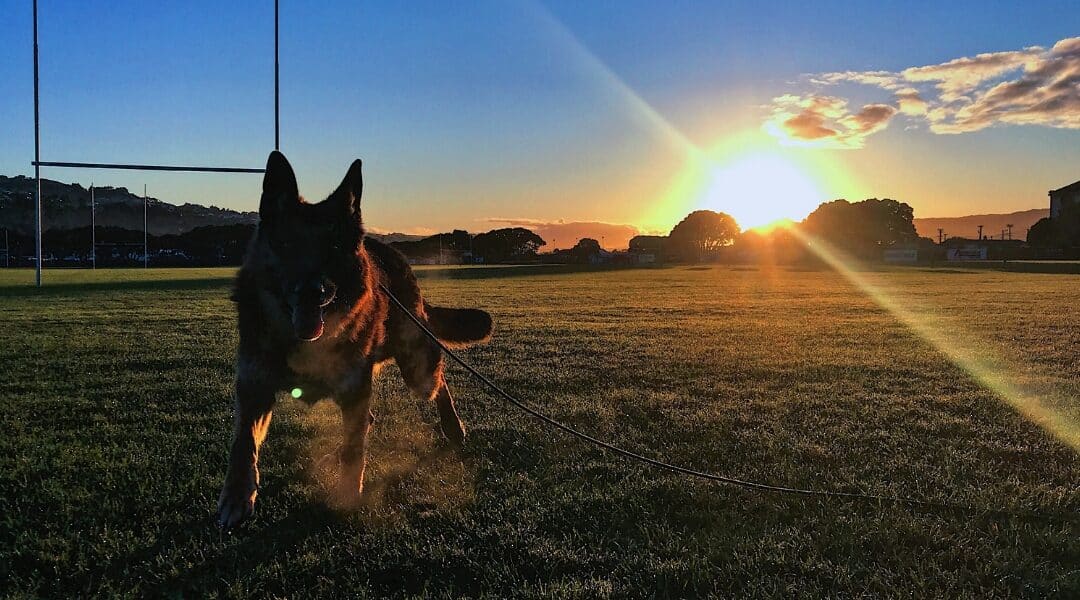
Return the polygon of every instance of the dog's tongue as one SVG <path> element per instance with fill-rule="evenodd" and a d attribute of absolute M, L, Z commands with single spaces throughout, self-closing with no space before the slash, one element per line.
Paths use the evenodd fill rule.
<path fill-rule="evenodd" d="M 324 329 L 324 323 L 322 307 L 315 303 L 314 305 L 304 306 L 297 306 L 293 311 L 292 320 L 295 334 L 300 341 L 314 341 L 322 336 Z"/>

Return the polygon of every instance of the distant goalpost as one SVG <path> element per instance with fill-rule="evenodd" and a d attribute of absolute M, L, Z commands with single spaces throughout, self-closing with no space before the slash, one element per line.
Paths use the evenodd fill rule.
<path fill-rule="evenodd" d="M 189 166 L 53 161 L 42 161 L 40 157 L 39 67 L 38 20 L 38 0 L 33 0 L 33 60 L 34 82 L 34 159 L 31 163 L 35 170 L 36 192 L 35 227 L 36 286 L 42 286 L 42 226 L 41 167 L 77 168 L 88 169 L 229 173 L 264 173 L 264 168 L 247 168 L 212 166 Z M 274 0 L 274 149 L 280 150 L 280 124 L 279 29 L 279 0 Z M 144 266 L 148 265 L 148 255 L 146 251 L 147 209 L 146 194 L 144 190 Z M 92 229 L 97 225 L 92 223 Z"/>

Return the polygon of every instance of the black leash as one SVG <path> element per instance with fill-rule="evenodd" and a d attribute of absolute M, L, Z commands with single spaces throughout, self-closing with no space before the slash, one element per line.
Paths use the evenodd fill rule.
<path fill-rule="evenodd" d="M 1031 512 L 1017 512 L 1000 509 L 983 509 L 967 505 L 949 504 L 900 497 L 852 492 L 828 491 L 779 486 L 739 479 L 691 469 L 641 455 L 575 429 L 556 420 L 533 408 L 504 390 L 452 351 L 408 308 L 397 298 L 385 284 L 379 285 L 392 302 L 400 309 L 434 342 L 452 359 L 497 395 L 528 414 L 568 434 L 629 459 L 635 460 L 655 467 L 693 477 L 761 491 L 793 495 L 812 496 L 904 505 L 920 508 L 980 515 L 1048 521 L 1078 522 L 1080 515 L 1054 514 Z"/>

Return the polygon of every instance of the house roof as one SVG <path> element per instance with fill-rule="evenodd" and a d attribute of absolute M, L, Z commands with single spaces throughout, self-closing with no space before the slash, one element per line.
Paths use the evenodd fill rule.
<path fill-rule="evenodd" d="M 1080 180 L 1055 190 L 1050 190 L 1047 194 L 1051 195 L 1063 192 L 1069 192 L 1073 191 L 1080 190 Z"/>

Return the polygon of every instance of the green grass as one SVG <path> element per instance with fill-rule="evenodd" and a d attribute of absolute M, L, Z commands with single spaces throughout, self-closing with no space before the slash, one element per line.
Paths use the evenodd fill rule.
<path fill-rule="evenodd" d="M 471 435 L 462 454 L 444 452 L 435 433 L 435 409 L 409 397 L 393 368 L 384 371 L 377 386 L 375 429 L 366 505 L 346 514 L 328 507 L 325 456 L 336 444 L 336 408 L 328 402 L 309 410 L 290 398 L 279 403 L 261 463 L 264 480 L 255 517 L 240 533 L 222 536 L 211 523 L 229 442 L 235 329 L 229 270 L 48 271 L 44 290 L 29 289 L 30 271 L 0 271 L 0 593 L 62 597 L 98 595 L 437 597 L 817 596 L 1076 597 L 1080 592 L 1080 540 L 1076 524 L 914 510 L 906 507 L 778 496 L 697 481 L 635 465 L 551 431 L 487 394 L 455 367 L 449 377 Z M 1080 514 L 1080 454 L 1064 440 L 1080 421 L 1080 276 L 962 271 L 893 270 L 861 274 L 902 307 L 928 320 L 998 377 L 1041 398 L 1056 415 L 1060 436 L 1026 417 L 844 279 L 831 271 L 675 268 L 577 273 L 566 269 L 424 269 L 421 284 L 434 303 L 483 306 L 494 315 L 497 328 L 492 344 L 465 353 L 496 381 L 560 419 L 628 448 L 690 467 L 787 486 L 898 495 L 987 507 Z"/>

